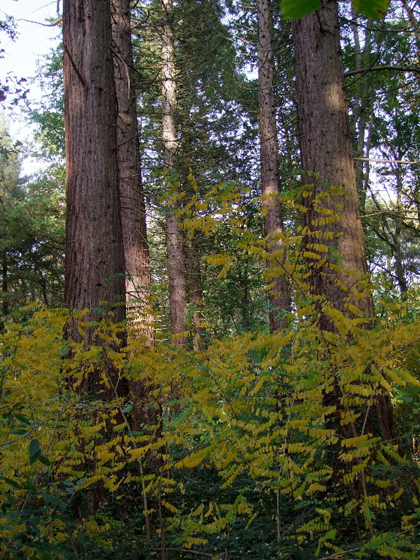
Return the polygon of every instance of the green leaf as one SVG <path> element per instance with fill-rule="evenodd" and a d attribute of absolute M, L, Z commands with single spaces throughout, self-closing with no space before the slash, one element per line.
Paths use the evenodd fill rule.
<path fill-rule="evenodd" d="M 46 457 L 42 455 L 39 456 L 39 461 L 46 466 L 50 466 L 51 465 L 51 461 Z"/>
<path fill-rule="evenodd" d="M 67 356 L 71 350 L 72 349 L 68 346 L 61 348 L 59 352 L 59 356 L 63 358 Z"/>
<path fill-rule="evenodd" d="M 36 439 L 32 439 L 29 446 L 29 451 L 30 463 L 31 465 L 37 461 L 40 458 L 41 454 L 41 450 L 39 441 Z"/>
<path fill-rule="evenodd" d="M 54 507 L 58 504 L 58 500 L 57 497 L 44 490 L 44 491 L 41 492 L 41 495 L 45 503 Z"/>
<path fill-rule="evenodd" d="M 318 10 L 321 6 L 320 0 L 282 0 L 281 7 L 284 18 L 291 19 L 298 19 L 314 11 Z M 360 13 L 366 17 L 374 19 L 379 19 L 383 18 L 387 11 L 390 0 L 352 0 L 354 8 Z"/>
<path fill-rule="evenodd" d="M 16 489 L 20 489 L 20 485 L 18 483 L 11 479 L 6 477 L 2 477 L 5 482 L 11 486 Z"/>
<path fill-rule="evenodd" d="M 320 0 L 282 0 L 281 4 L 281 8 L 284 18 L 289 19 L 298 19 L 320 8 L 321 4 Z"/>
<path fill-rule="evenodd" d="M 389 4 L 389 0 L 352 0 L 353 5 L 356 10 L 366 17 L 374 19 L 382 19 L 385 15 L 387 11 Z"/>
<path fill-rule="evenodd" d="M 15 414 L 15 418 L 21 422 L 23 424 L 27 426 L 31 426 L 31 423 L 29 419 L 27 419 L 24 415 L 17 413 L 19 414 Z"/>

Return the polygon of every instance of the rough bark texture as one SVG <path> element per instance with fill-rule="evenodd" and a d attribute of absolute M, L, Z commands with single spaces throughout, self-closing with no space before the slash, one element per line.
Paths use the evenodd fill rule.
<path fill-rule="evenodd" d="M 101 308 L 114 313 L 114 321 L 122 321 L 125 317 L 123 267 L 124 260 L 119 203 L 116 140 L 116 102 L 113 75 L 113 63 L 111 49 L 111 23 L 109 2 L 102 0 L 65 0 L 63 16 L 66 153 L 66 182 L 67 204 L 65 285 L 65 303 L 70 309 Z M 101 314 L 93 310 L 89 316 L 93 319 L 101 318 Z"/>
<path fill-rule="evenodd" d="M 305 171 L 315 174 L 304 178 L 305 182 L 314 185 L 310 196 L 304 199 L 308 209 L 305 215 L 305 224 L 308 229 L 308 250 L 317 253 L 312 244 L 325 244 L 329 246 L 329 252 L 324 265 L 316 260 L 311 262 L 312 274 L 312 287 L 315 295 L 324 295 L 327 301 L 344 312 L 346 301 L 351 300 L 368 318 L 374 314 L 370 294 L 360 299 L 351 296 L 351 290 L 358 276 L 366 274 L 367 270 L 365 251 L 364 234 L 359 214 L 359 201 L 356 185 L 352 141 L 344 83 L 344 78 L 339 36 L 337 4 L 334 0 L 323 0 L 321 9 L 296 22 L 294 26 L 298 105 L 298 112 L 302 166 Z M 330 187 L 341 187 L 344 194 L 336 194 L 321 203 L 336 216 L 324 212 L 314 200 Z M 332 238 L 328 239 L 328 232 L 332 232 Z M 325 219 L 334 222 L 324 224 Z"/>
<path fill-rule="evenodd" d="M 164 171 L 169 190 L 176 171 L 176 152 L 178 147 L 176 127 L 177 96 L 176 89 L 176 76 L 174 46 L 174 38 L 172 25 L 173 7 L 173 0 L 161 0 L 163 12 L 162 43 L 162 109 L 163 113 L 162 128 L 164 151 Z M 167 211 L 166 222 L 166 239 L 169 285 L 171 328 L 175 344 L 184 345 L 187 338 L 182 335 L 187 329 L 186 281 L 185 276 L 185 260 L 183 250 L 183 238 L 181 229 L 175 213 L 176 205 L 172 205 Z"/>
<path fill-rule="evenodd" d="M 87 319 L 94 322 L 103 319 L 103 311 L 113 313 L 112 320 L 118 323 L 125 318 L 124 258 L 119 203 L 117 153 L 116 106 L 111 45 L 111 16 L 109 0 L 64 0 L 63 19 L 66 155 L 66 182 L 67 204 L 65 281 L 65 303 L 71 309 L 90 309 Z M 74 386 L 74 378 L 68 381 L 85 399 L 93 398 L 111 402 L 116 396 L 125 396 L 126 387 L 113 363 L 107 356 L 106 348 L 118 349 L 119 342 L 109 343 L 97 336 L 94 325 L 88 328 L 83 339 L 74 320 L 68 322 L 66 336 L 79 341 L 83 340 L 87 347 L 91 344 L 102 346 L 104 350 L 100 360 L 79 368 L 84 377 Z M 98 481 L 88 492 L 88 506 L 91 513 L 95 513 L 105 496 L 103 481 Z M 112 425 L 108 424 L 104 438 L 112 432 Z"/>
<path fill-rule="evenodd" d="M 114 55 L 114 77 L 118 112 L 117 117 L 117 151 L 121 216 L 124 251 L 126 306 L 129 325 L 129 336 L 143 338 L 146 346 L 151 347 L 154 343 L 154 331 L 153 312 L 150 299 L 151 278 L 144 195 L 142 182 L 136 104 L 136 95 L 129 0 L 111 0 L 113 49 Z M 131 380 L 130 386 L 135 405 L 133 412 L 133 428 L 139 432 L 145 425 L 158 424 L 157 411 L 150 406 L 150 389 L 143 380 Z"/>
<path fill-rule="evenodd" d="M 152 346 L 154 337 L 152 312 L 150 304 L 150 288 L 151 284 L 149 250 L 147 239 L 146 217 L 141 172 L 136 105 L 136 99 L 130 18 L 130 0 L 111 0 L 112 18 L 112 31 L 114 58 L 114 76 L 118 111 L 117 120 L 117 150 L 122 227 L 125 263 L 125 283 L 127 311 L 136 335 L 146 337 L 146 343 Z"/>
<path fill-rule="evenodd" d="M 309 196 L 304 199 L 307 210 L 305 214 L 305 224 L 308 230 L 306 242 L 307 251 L 314 253 L 318 251 L 314 244 L 329 245 L 326 257 L 320 250 L 320 259 L 309 260 L 311 271 L 311 288 L 315 296 L 324 296 L 328 304 L 352 317 L 346 306 L 347 301 L 356 306 L 365 317 L 373 318 L 373 305 L 369 291 L 360 292 L 357 287 L 358 279 L 367 272 L 364 244 L 364 235 L 359 214 L 359 202 L 356 184 L 348 109 L 344 88 L 344 77 L 340 46 L 337 4 L 335 0 L 322 0 L 321 9 L 295 22 L 294 27 L 299 124 L 302 168 L 312 174 L 303 180 L 313 185 Z M 377 418 L 381 435 L 389 439 L 395 438 L 391 404 L 388 397 L 379 398 L 370 417 Z M 327 208 L 327 213 L 320 208 L 316 200 L 320 194 L 329 192 L 331 186 L 342 188 L 343 192 L 327 198 L 321 205 Z M 334 331 L 334 325 L 321 313 L 320 328 Z M 331 211 L 336 213 L 331 223 L 325 223 Z"/>
<path fill-rule="evenodd" d="M 270 328 L 272 332 L 287 326 L 287 321 L 281 313 L 290 310 L 291 306 L 288 278 L 285 274 L 279 274 L 285 259 L 283 255 L 276 257 L 282 242 L 281 238 L 283 232 L 282 211 L 279 199 L 280 186 L 278 148 L 274 91 L 274 55 L 272 41 L 272 18 L 269 0 L 258 0 L 258 30 L 259 42 L 258 47 L 259 97 L 260 150 L 262 199 L 265 233 L 270 256 L 267 262 L 267 275 L 272 283 L 272 287 L 269 293 L 269 301 L 271 309 L 269 313 Z"/>

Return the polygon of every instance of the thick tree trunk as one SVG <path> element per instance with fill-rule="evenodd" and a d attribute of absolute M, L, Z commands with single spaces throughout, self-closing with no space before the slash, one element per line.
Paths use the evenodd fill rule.
<path fill-rule="evenodd" d="M 125 317 L 124 257 L 119 203 L 117 149 L 117 117 L 111 45 L 111 14 L 109 0 L 64 0 L 63 24 L 65 110 L 67 215 L 66 224 L 65 302 L 71 310 L 88 308 L 90 312 L 84 320 L 96 322 L 104 318 L 104 311 L 113 322 L 121 322 Z M 69 383 L 86 399 L 93 398 L 111 401 L 126 394 L 126 385 L 119 377 L 119 372 L 107 354 L 107 348 L 119 350 L 120 342 L 108 342 L 98 335 L 94 325 L 88 327 L 83 338 L 80 334 L 75 320 L 70 320 L 66 329 L 66 336 L 77 341 L 83 341 L 87 347 L 92 344 L 104 347 L 101 360 L 80 364 L 79 372 L 85 374 L 80 380 L 69 379 Z M 88 492 L 88 502 L 91 513 L 95 513 L 104 497 L 104 484 L 99 480 Z M 104 436 L 112 434 L 112 425 L 108 423 Z M 96 444 L 102 437 L 96 434 Z"/>
<path fill-rule="evenodd" d="M 111 18 L 109 1 L 87 0 L 64 0 L 63 16 L 66 156 L 66 181 L 67 203 L 65 284 L 65 303 L 71 309 L 90 309 L 90 320 L 100 320 L 103 314 L 97 308 L 112 312 L 115 323 L 125 318 L 124 291 L 124 258 L 119 203 L 117 153 L 116 106 L 111 45 Z M 76 331 L 68 334 L 77 336 Z M 93 384 L 99 382 L 92 379 Z"/>
<path fill-rule="evenodd" d="M 117 120 L 117 149 L 122 228 L 125 263 L 125 283 L 127 311 L 135 335 L 145 337 L 147 346 L 153 345 L 154 335 L 152 310 L 150 303 L 150 288 L 151 284 L 149 250 L 147 238 L 145 207 L 141 172 L 136 105 L 136 98 L 130 18 L 130 0 L 111 0 L 112 18 L 112 32 L 114 55 L 114 67 L 115 85 L 118 111 Z"/>
<path fill-rule="evenodd" d="M 175 178 L 176 168 L 176 153 L 178 146 L 176 126 L 177 95 L 176 90 L 176 76 L 173 29 L 172 25 L 173 9 L 173 0 L 161 0 L 163 12 L 162 45 L 162 107 L 163 115 L 162 128 L 164 151 L 164 172 L 168 190 L 172 191 L 172 182 Z M 185 261 L 183 249 L 183 236 L 176 213 L 176 203 L 167 208 L 166 225 L 166 240 L 169 283 L 169 290 L 171 327 L 174 343 L 181 346 L 185 344 L 187 339 L 183 334 L 187 329 L 186 281 L 185 274 Z"/>
<path fill-rule="evenodd" d="M 279 199 L 280 186 L 278 148 L 274 91 L 274 57 L 272 41 L 272 17 L 270 5 L 270 0 L 258 0 L 258 51 L 259 93 L 260 153 L 263 215 L 265 233 L 267 241 L 269 257 L 267 261 L 267 275 L 272 285 L 269 295 L 270 310 L 269 314 L 270 330 L 274 332 L 288 325 L 284 316 L 285 312 L 290 311 L 291 305 L 288 277 L 283 273 L 282 266 L 286 260 L 284 255 L 277 256 L 282 244 L 283 225 L 282 220 L 282 211 Z"/>
<path fill-rule="evenodd" d="M 373 305 L 369 290 L 358 287 L 359 281 L 367 272 L 364 235 L 359 214 L 359 205 L 353 157 L 352 142 L 346 97 L 344 89 L 344 77 L 340 46 L 337 2 L 333 0 L 322 0 L 321 9 L 295 22 L 294 27 L 300 143 L 303 169 L 311 174 L 305 181 L 313 186 L 304 201 L 307 208 L 305 223 L 307 230 L 307 252 L 319 253 L 319 257 L 308 261 L 311 271 L 311 286 L 314 296 L 323 296 L 327 304 L 352 317 L 346 304 L 351 303 L 367 318 L 373 318 Z M 379 398 L 374 413 L 379 422 L 382 435 L 390 439 L 396 437 L 389 397 Z M 334 326 L 322 312 L 319 326 L 325 330 L 334 330 Z M 317 245 L 329 246 L 326 255 Z M 327 194 L 326 201 L 318 197 Z M 331 188 L 339 190 L 331 193 Z"/>
<path fill-rule="evenodd" d="M 346 302 L 351 301 L 367 317 L 374 315 L 370 294 L 363 298 L 352 297 L 352 289 L 358 276 L 367 274 L 364 235 L 359 214 L 359 204 L 354 166 L 352 141 L 344 83 L 344 77 L 340 47 L 337 5 L 336 0 L 323 0 L 321 9 L 296 22 L 294 26 L 298 105 L 298 112 L 302 166 L 305 171 L 316 174 L 304 179 L 313 186 L 310 196 L 304 199 L 308 209 L 305 215 L 305 224 L 308 229 L 308 251 L 316 253 L 318 249 L 312 244 L 325 244 L 330 247 L 326 260 L 321 252 L 321 263 L 316 260 L 311 262 L 312 286 L 315 295 L 324 295 L 327 302 L 344 312 Z M 328 207 L 325 213 L 314 199 L 331 187 L 342 189 L 342 193 L 332 194 L 323 204 Z"/>

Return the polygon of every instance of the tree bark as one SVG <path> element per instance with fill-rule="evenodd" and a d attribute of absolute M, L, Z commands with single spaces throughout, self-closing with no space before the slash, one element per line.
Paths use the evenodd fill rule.
<path fill-rule="evenodd" d="M 162 43 L 162 129 L 164 153 L 163 159 L 165 179 L 169 192 L 171 192 L 177 169 L 176 162 L 176 154 L 178 146 L 176 126 L 177 97 L 176 88 L 176 76 L 174 42 L 174 38 L 172 22 L 173 14 L 173 0 L 161 0 L 163 12 Z M 166 223 L 166 235 L 167 261 L 169 281 L 169 298 L 172 336 L 174 344 L 181 346 L 186 345 L 187 339 L 183 334 L 187 329 L 186 279 L 185 274 L 185 261 L 183 249 L 183 237 L 176 211 L 176 204 L 172 204 L 167 208 Z"/>
<path fill-rule="evenodd" d="M 258 0 L 258 61 L 259 83 L 259 121 L 261 177 L 263 218 L 269 256 L 267 260 L 267 275 L 272 286 L 269 292 L 269 300 L 270 308 L 269 315 L 270 331 L 274 332 L 287 326 L 287 320 L 284 316 L 285 312 L 290 311 L 291 303 L 288 278 L 282 269 L 285 262 L 285 255 L 281 252 L 283 229 L 281 204 L 279 200 L 280 184 L 278 147 L 274 90 L 274 58 L 272 32 L 272 18 L 270 0 Z"/>
<path fill-rule="evenodd" d="M 66 151 L 66 188 L 67 200 L 65 286 L 65 303 L 71 310 L 90 309 L 83 321 L 90 322 L 83 337 L 79 331 L 77 321 L 71 317 L 66 327 L 66 336 L 72 340 L 102 347 L 103 351 L 99 360 L 83 362 L 78 367 L 83 379 L 69 379 L 68 384 L 86 399 L 94 398 L 109 402 L 126 395 L 126 386 L 112 360 L 108 357 L 107 349 L 118 350 L 123 343 L 123 337 L 109 342 L 97 334 L 96 322 L 106 319 L 120 323 L 125 319 L 124 257 L 119 201 L 117 149 L 117 116 L 113 60 L 111 48 L 111 14 L 109 0 L 64 0 L 63 13 L 64 83 Z M 104 498 L 104 482 L 100 480 L 87 491 L 90 512 L 95 514 Z M 113 427 L 109 421 L 104 429 L 105 434 L 94 436 L 97 443 L 112 433 Z"/>
<path fill-rule="evenodd" d="M 311 288 L 316 300 L 321 296 L 327 304 L 352 317 L 346 304 L 353 303 L 365 318 L 374 318 L 373 305 L 370 291 L 359 287 L 359 279 L 367 274 L 364 235 L 359 214 L 359 206 L 347 103 L 344 87 L 344 75 L 341 55 L 337 4 L 336 0 L 323 0 L 319 10 L 295 22 L 294 27 L 299 127 L 302 164 L 303 169 L 311 175 L 304 180 L 312 185 L 304 202 L 306 206 L 305 225 L 307 230 L 306 247 L 309 253 L 319 253 L 319 258 L 309 258 Z M 380 433 L 387 439 L 395 439 L 395 430 L 389 396 L 378 398 L 374 413 L 379 424 Z M 320 310 L 320 328 L 324 330 L 335 330 L 334 325 Z M 326 257 L 317 244 L 328 245 Z M 320 199 L 320 195 L 326 195 L 326 200 Z M 331 189 L 340 189 L 334 193 Z"/>
<path fill-rule="evenodd" d="M 100 320 L 105 312 L 112 312 L 112 321 L 119 322 L 125 318 L 124 291 L 124 259 L 119 202 L 117 153 L 116 106 L 111 45 L 111 17 L 109 1 L 87 0 L 64 0 L 63 16 L 66 157 L 66 182 L 67 204 L 65 281 L 65 303 L 71 309 L 90 309 L 89 320 Z M 72 335 L 78 336 L 74 328 Z"/>
<path fill-rule="evenodd" d="M 125 264 L 125 284 L 127 311 L 134 336 L 144 337 L 147 345 L 151 346 L 154 342 L 153 316 L 150 301 L 151 278 L 144 195 L 142 182 L 136 104 L 136 96 L 129 0 L 111 0 L 112 18 L 112 32 L 114 56 L 114 76 L 118 111 L 117 118 L 117 151 L 121 216 Z"/>
<path fill-rule="evenodd" d="M 356 277 L 367 274 L 364 234 L 359 214 L 359 201 L 356 186 L 352 141 L 344 83 L 344 77 L 340 46 L 337 4 L 335 0 L 323 0 L 321 9 L 294 23 L 299 126 L 302 166 L 310 175 L 305 181 L 313 185 L 310 195 L 304 199 L 307 210 L 305 214 L 305 225 L 308 231 L 307 246 L 309 251 L 316 253 L 318 249 L 312 244 L 329 244 L 328 258 L 310 261 L 312 289 L 315 295 L 324 295 L 327 302 L 344 312 L 346 302 L 351 301 L 367 317 L 373 317 L 373 308 L 370 294 L 362 298 L 351 296 Z M 327 214 L 320 208 L 316 199 L 331 187 L 339 187 L 343 191 L 330 195 L 324 204 L 327 208 Z M 324 223 L 326 218 L 333 223 Z"/>

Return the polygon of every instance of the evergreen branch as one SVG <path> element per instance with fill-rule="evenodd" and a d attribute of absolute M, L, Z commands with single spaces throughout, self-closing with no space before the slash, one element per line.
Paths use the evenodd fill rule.
<path fill-rule="evenodd" d="M 420 67 L 407 67 L 403 66 L 384 65 L 374 66 L 358 69 L 346 72 L 343 76 L 348 77 L 359 74 L 366 74 L 372 71 L 376 71 L 389 70 L 405 72 L 411 72 L 420 73 Z"/>

